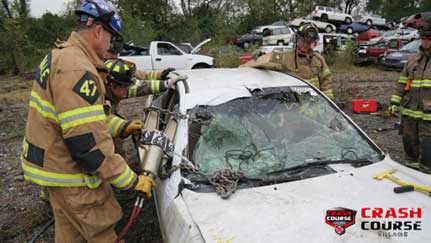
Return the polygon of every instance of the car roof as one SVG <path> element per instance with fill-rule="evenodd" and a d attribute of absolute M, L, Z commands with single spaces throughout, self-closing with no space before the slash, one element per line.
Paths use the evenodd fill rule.
<path fill-rule="evenodd" d="M 180 97 L 180 106 L 185 110 L 195 107 L 197 105 L 217 105 L 231 100 L 237 98 L 251 96 L 250 90 L 273 87 L 308 87 L 307 83 L 290 75 L 279 72 L 249 68 L 213 68 L 207 69 L 184 70 L 178 71 L 179 74 L 188 76 L 187 82 L 189 89 L 189 93 Z"/>

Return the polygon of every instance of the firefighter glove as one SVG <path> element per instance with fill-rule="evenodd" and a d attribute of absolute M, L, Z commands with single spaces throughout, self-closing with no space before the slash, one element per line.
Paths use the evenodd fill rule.
<path fill-rule="evenodd" d="M 180 76 L 176 76 L 166 81 L 166 86 L 170 89 L 175 89 L 176 87 L 176 83 L 179 81 L 184 81 L 188 79 L 188 76 L 186 75 L 178 75 Z"/>
<path fill-rule="evenodd" d="M 134 189 L 139 192 L 145 193 L 147 198 L 151 198 L 152 194 L 152 189 L 155 184 L 153 180 L 150 176 L 140 175 L 139 174 L 137 183 L 134 188 Z"/>
<path fill-rule="evenodd" d="M 397 112 L 398 106 L 396 105 L 390 105 L 388 109 L 389 113 L 389 114 L 393 115 Z"/>
<path fill-rule="evenodd" d="M 166 80 L 168 75 L 169 75 L 169 73 L 176 70 L 175 68 L 166 68 L 168 69 L 164 69 L 161 74 L 160 78 L 163 80 Z"/>
<path fill-rule="evenodd" d="M 136 133 L 140 133 L 143 126 L 144 125 L 142 121 L 138 120 L 134 120 L 125 125 L 125 126 L 123 134 L 122 134 L 124 138 L 128 137 L 132 134 Z"/>

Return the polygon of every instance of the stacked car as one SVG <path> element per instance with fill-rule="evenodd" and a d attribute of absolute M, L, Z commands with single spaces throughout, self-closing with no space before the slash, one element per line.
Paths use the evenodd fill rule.
<path fill-rule="evenodd" d="M 251 32 L 236 38 L 231 42 L 240 47 L 247 49 L 252 44 L 267 46 L 287 46 L 286 50 L 293 48 L 295 41 L 295 32 L 298 27 L 306 23 L 312 23 L 319 29 L 321 40 L 317 45 L 315 50 L 320 53 L 327 53 L 333 50 L 345 50 L 346 39 L 356 39 L 356 47 L 353 52 L 355 62 L 359 64 L 374 63 L 378 63 L 383 64 L 385 59 L 386 63 L 385 68 L 392 69 L 399 69 L 405 60 L 400 60 L 396 68 L 387 63 L 396 61 L 390 56 L 392 52 L 398 52 L 399 50 L 403 52 L 402 54 L 395 54 L 395 57 L 400 56 L 409 56 L 405 54 L 415 49 L 416 44 L 408 45 L 408 51 L 403 51 L 399 49 L 420 37 L 416 28 L 421 25 L 425 17 L 431 15 L 431 12 L 426 12 L 420 13 L 398 20 L 387 20 L 380 16 L 373 14 L 365 14 L 361 16 L 354 16 L 343 12 L 336 8 L 324 6 L 316 6 L 308 16 L 295 18 L 288 22 L 280 20 L 269 25 L 257 26 Z M 241 59 L 241 63 L 246 62 L 257 55 L 245 54 Z"/>

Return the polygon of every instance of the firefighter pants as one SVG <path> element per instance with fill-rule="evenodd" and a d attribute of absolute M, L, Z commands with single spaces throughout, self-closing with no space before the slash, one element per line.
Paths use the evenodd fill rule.
<path fill-rule="evenodd" d="M 431 122 L 409 118 L 410 117 L 403 116 L 402 119 L 401 128 L 403 144 L 407 159 L 414 161 L 417 161 L 421 164 L 427 166 L 431 166 Z"/>
<path fill-rule="evenodd" d="M 112 190 L 110 184 L 106 183 L 102 183 L 97 189 L 91 189 L 84 187 L 65 188 L 57 187 L 49 187 L 50 200 L 54 215 L 55 221 L 55 243 L 78 243 L 82 242 L 97 243 L 105 243 L 114 242 L 117 237 L 117 235 L 114 229 L 115 225 L 122 217 L 122 211 L 120 206 L 115 198 Z"/>

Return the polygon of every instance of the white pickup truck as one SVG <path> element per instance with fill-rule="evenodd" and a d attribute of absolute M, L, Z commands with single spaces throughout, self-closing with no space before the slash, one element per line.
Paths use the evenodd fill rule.
<path fill-rule="evenodd" d="M 161 41 L 152 41 L 148 47 L 140 47 L 132 45 L 124 45 L 124 51 L 120 54 L 120 58 L 134 62 L 139 70 L 149 71 L 152 70 L 160 70 L 168 68 L 174 68 L 178 70 L 185 70 L 201 68 L 209 68 L 214 66 L 214 59 L 209 56 L 194 54 L 199 51 L 202 46 L 212 39 L 207 39 L 199 44 L 191 50 L 190 54 L 185 52 L 175 45 L 169 42 Z"/>

